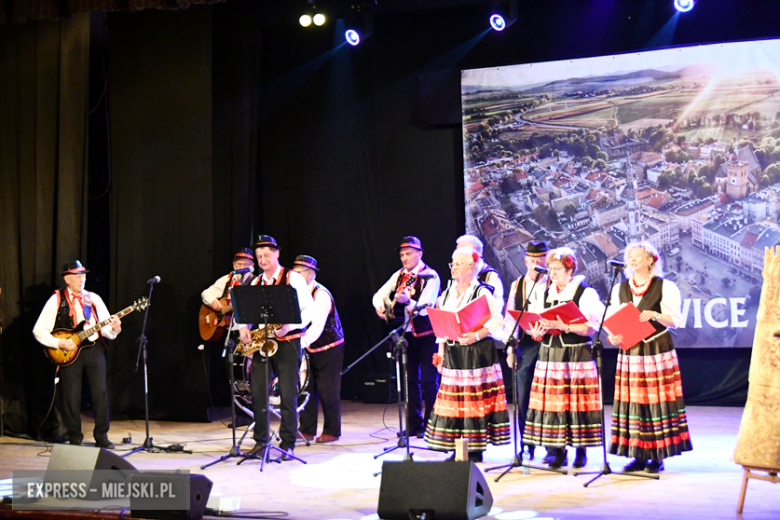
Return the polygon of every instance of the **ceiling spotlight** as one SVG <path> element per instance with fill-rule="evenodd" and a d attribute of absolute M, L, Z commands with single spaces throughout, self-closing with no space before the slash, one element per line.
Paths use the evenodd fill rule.
<path fill-rule="evenodd" d="M 692 10 L 695 4 L 695 0 L 674 0 L 674 6 L 677 11 L 682 12 L 687 12 Z"/>
<path fill-rule="evenodd" d="M 490 24 L 493 29 L 497 31 L 503 31 L 506 27 L 506 22 L 504 18 L 499 14 L 491 14 L 490 19 L 489 17 Z"/>
<path fill-rule="evenodd" d="M 313 16 L 313 21 L 316 26 L 320 26 L 324 25 L 326 21 L 326 17 L 323 13 L 318 13 Z"/>
<path fill-rule="evenodd" d="M 353 46 L 357 46 L 360 42 L 360 35 L 356 30 L 352 29 L 348 29 L 345 33 L 345 39 L 347 43 Z"/>
<path fill-rule="evenodd" d="M 301 26 L 305 27 L 309 27 L 311 25 L 312 21 L 312 17 L 308 14 L 304 14 L 299 18 L 299 22 Z"/>

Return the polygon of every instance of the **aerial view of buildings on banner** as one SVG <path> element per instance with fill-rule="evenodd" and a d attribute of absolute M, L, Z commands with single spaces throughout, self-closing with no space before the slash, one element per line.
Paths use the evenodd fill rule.
<path fill-rule="evenodd" d="M 765 247 L 780 245 L 780 39 L 673 49 L 585 59 L 462 71 L 462 94 L 467 232 L 481 236 L 487 245 L 487 258 L 508 281 L 525 272 L 523 249 L 532 240 L 545 240 L 553 247 L 568 245 L 576 250 L 589 283 L 605 296 L 613 275 L 608 260 L 621 259 L 627 242 L 647 239 L 661 251 L 667 276 L 681 288 L 686 327 L 675 330 L 675 345 L 686 347 L 751 347 L 759 299 Z"/>

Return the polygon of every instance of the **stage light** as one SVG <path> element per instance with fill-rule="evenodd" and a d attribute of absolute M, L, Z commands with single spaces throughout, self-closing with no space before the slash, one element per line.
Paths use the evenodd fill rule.
<path fill-rule="evenodd" d="M 314 14 L 313 21 L 316 26 L 321 26 L 325 24 L 326 20 L 326 19 L 325 15 L 321 13 Z"/>
<path fill-rule="evenodd" d="M 504 18 L 499 14 L 491 14 L 490 19 L 489 17 L 490 24 L 493 29 L 497 31 L 503 31 L 506 27 L 506 22 Z"/>
<path fill-rule="evenodd" d="M 360 42 L 360 36 L 358 32 L 353 29 L 348 29 L 345 33 L 345 39 L 347 43 L 353 46 L 357 46 Z"/>
<path fill-rule="evenodd" d="M 674 0 L 674 6 L 677 11 L 682 12 L 687 12 L 692 10 L 695 4 L 695 0 Z"/>
<path fill-rule="evenodd" d="M 308 14 L 304 14 L 299 18 L 299 22 L 301 26 L 305 27 L 309 27 L 311 25 L 312 21 L 312 17 Z"/>

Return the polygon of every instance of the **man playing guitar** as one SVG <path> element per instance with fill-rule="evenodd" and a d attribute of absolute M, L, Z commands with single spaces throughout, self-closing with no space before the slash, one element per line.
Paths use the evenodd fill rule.
<path fill-rule="evenodd" d="M 201 313 L 201 320 L 208 320 L 208 324 L 201 324 L 201 330 L 207 328 L 213 336 L 202 338 L 207 341 L 218 338 L 218 334 L 213 329 L 221 320 L 223 315 L 229 323 L 230 313 L 223 309 L 223 303 L 229 306 L 230 300 L 229 288 L 238 285 L 247 285 L 252 281 L 255 262 L 252 252 L 248 248 L 244 248 L 235 254 L 233 261 L 233 271 L 221 277 L 211 286 L 201 293 L 203 304 L 216 312 L 212 313 Z M 231 330 L 237 330 L 237 327 L 231 327 Z M 243 273 L 236 273 L 243 270 Z"/>
<path fill-rule="evenodd" d="M 110 323 L 87 339 L 93 342 L 103 338 L 114 339 L 121 331 L 121 322 L 119 318 L 110 315 L 102 299 L 96 294 L 84 290 L 87 269 L 78 260 L 64 264 L 62 273 L 67 288 L 56 290 L 46 303 L 33 329 L 33 334 L 40 343 L 48 348 L 70 351 L 77 347 L 71 339 L 57 339 L 51 334 L 54 329 L 72 329 L 84 320 L 86 328 L 107 319 Z M 107 393 L 105 346 L 96 345 L 92 348 L 85 348 L 71 365 L 59 367 L 60 387 L 57 397 L 70 444 L 82 445 L 81 413 L 82 374 L 86 375 L 90 390 L 95 419 L 94 436 L 97 447 L 113 449 L 114 445 L 107 437 L 109 426 L 109 413 Z"/>
<path fill-rule="evenodd" d="M 417 307 L 435 304 L 440 292 L 440 280 L 438 274 L 422 261 L 423 251 L 420 240 L 416 237 L 408 236 L 403 238 L 398 249 L 403 268 L 395 272 L 385 284 L 373 295 L 372 303 L 379 318 L 391 317 L 390 325 L 396 327 L 402 325 L 406 315 Z M 407 421 L 410 436 L 416 435 L 422 439 L 438 390 L 438 370 L 432 363 L 432 356 L 438 349 L 426 310 L 422 309 L 413 320 L 405 337 L 408 342 L 407 357 L 407 374 L 409 393 L 409 414 Z M 388 308 L 395 303 L 396 310 Z M 425 411 L 423 415 L 423 400 L 425 404 Z"/>

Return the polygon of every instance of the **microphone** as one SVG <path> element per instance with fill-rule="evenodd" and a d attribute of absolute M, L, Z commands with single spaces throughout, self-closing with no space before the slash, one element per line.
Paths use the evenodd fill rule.
<path fill-rule="evenodd" d="M 254 271 L 254 267 L 251 267 L 250 265 L 250 267 L 233 271 L 234 274 L 238 274 L 253 273 Z"/>
<path fill-rule="evenodd" d="M 613 259 L 608 261 L 608 264 L 612 266 L 617 269 L 621 269 L 625 268 L 625 263 L 615 259 Z"/>
<path fill-rule="evenodd" d="M 152 278 L 146 281 L 150 284 L 159 283 L 161 280 L 160 276 L 156 276 Z"/>
<path fill-rule="evenodd" d="M 535 265 L 534 268 L 535 271 L 542 274 L 548 274 L 548 269 L 545 268 L 537 265 Z"/>

